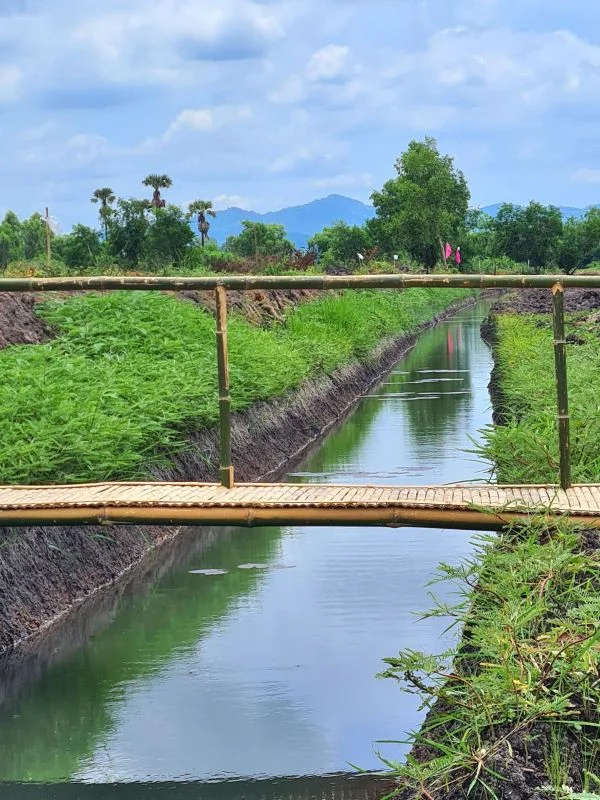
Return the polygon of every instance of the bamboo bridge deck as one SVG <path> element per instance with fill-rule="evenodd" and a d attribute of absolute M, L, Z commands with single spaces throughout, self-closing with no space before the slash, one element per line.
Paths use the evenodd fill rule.
<path fill-rule="evenodd" d="M 592 527 L 600 527 L 600 485 L 579 485 L 563 490 L 556 486 L 504 486 L 483 484 L 418 487 L 300 484 L 238 484 L 229 489 L 218 484 L 133 482 L 56 486 L 0 486 L 0 526 L 125 524 L 270 526 L 279 525 L 408 526 L 486 530 L 498 529 L 513 521 L 535 515 L 568 516 L 572 521 Z"/>

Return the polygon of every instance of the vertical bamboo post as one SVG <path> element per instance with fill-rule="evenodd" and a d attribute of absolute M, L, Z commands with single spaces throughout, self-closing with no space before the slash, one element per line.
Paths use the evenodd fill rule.
<path fill-rule="evenodd" d="M 557 390 L 557 404 L 558 426 L 560 461 L 560 480 L 561 488 L 567 490 L 571 485 L 570 444 L 570 423 L 568 393 L 567 366 L 564 311 L 564 287 L 558 283 L 552 288 L 553 300 L 553 317 L 555 366 Z"/>
<path fill-rule="evenodd" d="M 234 484 L 234 469 L 232 463 L 231 440 L 231 400 L 228 355 L 227 308 L 227 294 L 224 286 L 217 286 L 215 290 L 216 310 L 216 330 L 219 394 L 220 434 L 220 480 L 222 485 L 227 488 L 232 488 Z"/>
<path fill-rule="evenodd" d="M 51 233 L 50 222 L 49 209 L 47 206 L 45 209 L 45 217 L 46 239 L 46 264 L 48 271 L 50 271 L 51 265 Z"/>

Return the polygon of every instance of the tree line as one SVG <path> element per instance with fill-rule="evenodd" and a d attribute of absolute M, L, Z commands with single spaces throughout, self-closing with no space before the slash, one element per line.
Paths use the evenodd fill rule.
<path fill-rule="evenodd" d="M 305 269 L 317 263 L 323 268 L 342 266 L 352 268 L 375 261 L 410 263 L 428 272 L 445 260 L 446 243 L 462 250 L 462 270 L 491 268 L 502 258 L 535 272 L 551 268 L 571 272 L 600 260 L 600 209 L 592 208 L 583 218 L 564 221 L 559 208 L 534 202 L 524 207 L 504 203 L 494 218 L 470 207 L 470 192 L 464 174 L 456 168 L 453 158 L 440 152 L 436 141 L 428 137 L 421 141 L 412 141 L 395 164 L 395 175 L 371 196 L 375 215 L 362 226 L 352 226 L 340 221 L 310 238 L 307 252 L 300 252 L 287 237 L 283 226 L 244 221 L 240 235 L 229 237 L 221 248 L 210 239 L 210 219 L 217 215 L 210 200 L 195 200 L 185 209 L 167 202 L 162 193 L 172 187 L 172 179 L 166 174 L 150 174 L 141 183 L 152 191 L 151 198 L 119 198 L 109 186 L 95 190 L 90 200 L 98 206 L 99 230 L 78 223 L 69 234 L 60 236 L 46 230 L 46 221 L 38 213 L 23 221 L 9 211 L 0 225 L 0 269 L 15 261 L 39 259 L 45 251 L 46 234 L 51 235 L 53 256 L 70 269 L 107 265 L 156 271 L 168 266 L 190 268 L 203 267 L 231 271 L 249 271 L 267 266 Z"/>

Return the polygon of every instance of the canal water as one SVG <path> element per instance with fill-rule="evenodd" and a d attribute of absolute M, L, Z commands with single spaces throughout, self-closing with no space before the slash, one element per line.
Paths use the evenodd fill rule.
<path fill-rule="evenodd" d="M 456 563 L 472 551 L 472 533 L 445 530 L 356 528 L 278 528 L 245 530 L 233 529 L 187 530 L 110 594 L 95 599 L 30 653 L 2 666 L 0 699 L 0 796 L 20 798 L 102 798 L 307 797 L 336 796 L 335 789 L 313 789 L 321 776 L 382 768 L 379 755 L 400 761 L 407 745 L 377 742 L 403 739 L 422 722 L 417 700 L 392 681 L 375 678 L 385 658 L 404 648 L 441 652 L 451 643 L 444 620 L 419 621 L 418 612 L 429 607 L 429 584 L 440 561 Z M 478 331 L 488 307 L 480 302 L 424 333 L 413 348 L 335 431 L 288 477 L 291 481 L 418 485 L 485 479 L 488 468 L 466 452 L 492 416 L 487 390 L 492 358 Z M 446 596 L 452 587 L 435 586 L 436 595 Z M 370 796 L 362 788 L 355 796 Z"/>

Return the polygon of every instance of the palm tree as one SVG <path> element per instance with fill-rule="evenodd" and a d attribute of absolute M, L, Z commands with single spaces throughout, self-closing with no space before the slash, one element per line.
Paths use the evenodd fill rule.
<path fill-rule="evenodd" d="M 104 238 L 107 238 L 108 223 L 111 212 L 111 205 L 116 201 L 116 196 L 111 188 L 107 187 L 103 187 L 94 191 L 91 200 L 92 203 L 100 203 L 99 215 L 104 229 Z"/>
<path fill-rule="evenodd" d="M 172 185 L 172 180 L 167 174 L 150 174 L 142 182 L 144 186 L 151 187 L 154 189 L 153 197 L 151 203 L 152 207 L 157 208 L 165 208 L 166 202 L 162 199 L 160 190 L 170 188 Z"/>
<path fill-rule="evenodd" d="M 197 224 L 201 239 L 202 247 L 204 247 L 206 241 L 209 237 L 210 224 L 207 219 L 207 215 L 215 219 L 216 214 L 211 201 L 197 200 L 189 204 L 189 215 L 197 214 Z"/>

